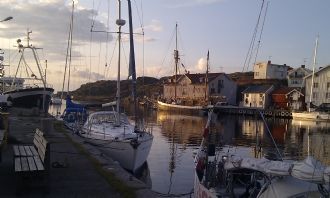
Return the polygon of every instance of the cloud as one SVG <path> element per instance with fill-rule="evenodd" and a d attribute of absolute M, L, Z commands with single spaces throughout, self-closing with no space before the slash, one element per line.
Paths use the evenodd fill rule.
<path fill-rule="evenodd" d="M 169 1 L 171 6 L 169 6 L 175 8 L 188 7 L 204 5 L 208 5 L 212 4 L 219 3 L 226 1 L 227 0 L 183 0 L 179 1 L 179 4 L 178 1 L 171 0 L 173 1 Z"/>
<path fill-rule="evenodd" d="M 204 58 L 200 58 L 195 66 L 194 71 L 195 72 L 199 73 L 200 72 L 205 72 L 206 68 L 207 60 Z"/>
<path fill-rule="evenodd" d="M 66 52 L 67 40 L 69 32 L 69 24 L 71 13 L 71 6 L 64 3 L 67 1 L 59 0 L 29 0 L 25 1 L 17 0 L 3 0 L 0 2 L 1 12 L 1 16 L 13 16 L 13 20 L 3 23 L 7 27 L 0 30 L 0 37 L 14 39 L 21 38 L 25 45 L 26 31 L 28 28 L 34 32 L 31 35 L 31 43 L 38 47 L 42 47 L 47 55 L 47 58 L 53 59 L 49 62 L 53 61 L 63 59 L 63 56 L 59 56 L 55 54 L 65 54 Z M 95 10 L 80 7 L 74 11 L 73 46 L 85 45 L 90 42 L 91 36 L 90 30 L 91 26 L 91 21 L 96 12 Z M 102 34 L 93 34 L 93 41 L 98 43 L 106 41 L 106 36 Z M 94 28 L 105 30 L 106 28 L 105 24 L 95 19 L 94 24 Z M 73 48 L 75 54 L 79 54 L 78 49 Z M 113 38 L 109 34 L 110 38 L 109 41 Z M 48 57 L 48 53 L 53 56 Z"/>
<path fill-rule="evenodd" d="M 153 19 L 150 24 L 145 26 L 144 29 L 147 30 L 155 32 L 162 32 L 163 30 L 163 26 L 162 26 L 160 21 L 155 19 Z"/>
<path fill-rule="evenodd" d="M 105 76 L 97 73 L 95 72 L 90 72 L 90 71 L 86 69 L 87 70 L 78 70 L 74 72 L 73 72 L 72 76 L 77 78 L 82 79 L 88 80 L 89 79 L 93 81 L 103 79 L 105 79 Z"/>

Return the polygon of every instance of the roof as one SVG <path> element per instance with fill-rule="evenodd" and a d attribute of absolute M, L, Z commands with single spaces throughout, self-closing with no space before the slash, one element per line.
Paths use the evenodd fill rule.
<path fill-rule="evenodd" d="M 313 72 L 310 70 L 310 69 L 302 67 L 298 67 L 298 68 L 293 69 L 288 72 L 288 75 L 290 75 L 298 70 L 303 70 L 306 76 L 311 73 Z"/>
<path fill-rule="evenodd" d="M 205 73 L 200 73 L 194 74 L 186 73 L 188 74 L 181 75 L 177 75 L 177 80 L 179 81 L 185 76 L 190 80 L 192 84 L 198 84 L 205 83 L 205 79 L 206 75 Z M 212 81 L 219 76 L 222 75 L 226 76 L 227 78 L 231 80 L 231 79 L 227 74 L 223 73 L 208 73 L 208 82 L 210 82 Z M 175 75 L 172 76 L 167 79 L 175 79 Z M 165 82 L 165 84 L 171 84 L 171 82 Z"/>
<path fill-rule="evenodd" d="M 314 74 L 316 74 L 330 67 L 330 65 L 326 65 L 328 66 L 323 67 L 317 71 L 314 72 Z M 313 75 L 313 73 L 310 74 L 304 77 L 307 78 Z"/>
<path fill-rule="evenodd" d="M 242 93 L 264 93 L 266 92 L 274 86 L 272 85 L 255 85 L 251 86 L 245 89 Z"/>
<path fill-rule="evenodd" d="M 272 94 L 275 95 L 273 94 L 278 95 L 287 95 L 294 91 L 296 91 L 300 93 L 302 95 L 303 95 L 300 91 L 293 87 L 282 87 L 277 89 L 275 90 L 274 90 Z"/>

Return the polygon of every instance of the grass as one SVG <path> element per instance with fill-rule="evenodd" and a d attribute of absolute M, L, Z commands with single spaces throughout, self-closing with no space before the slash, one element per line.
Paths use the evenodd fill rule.
<path fill-rule="evenodd" d="M 90 155 L 81 144 L 74 142 L 71 137 L 67 134 L 62 122 L 55 122 L 54 125 L 54 129 L 59 132 L 63 133 L 66 137 L 77 149 L 80 153 L 87 157 L 87 158 L 92 164 L 97 172 L 106 180 L 109 185 L 121 195 L 121 197 L 126 198 L 134 198 L 136 197 L 135 190 L 137 189 L 128 186 L 120 180 L 111 172 L 104 169 L 99 161 Z"/>

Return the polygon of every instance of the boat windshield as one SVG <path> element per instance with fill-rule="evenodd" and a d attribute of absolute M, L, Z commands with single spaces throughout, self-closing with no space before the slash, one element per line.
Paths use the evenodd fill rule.
<path fill-rule="evenodd" d="M 109 123 L 116 123 L 117 117 L 117 113 L 112 112 L 110 113 L 95 114 L 90 118 L 89 122 L 92 124 Z M 126 115 L 122 114 L 121 113 L 120 119 L 120 123 L 129 123 L 127 118 Z"/>

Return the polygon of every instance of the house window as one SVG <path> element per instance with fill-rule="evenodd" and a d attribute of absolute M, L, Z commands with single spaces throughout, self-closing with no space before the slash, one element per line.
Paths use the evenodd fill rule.
<path fill-rule="evenodd" d="M 263 98 L 263 94 L 260 94 L 260 98 Z"/>
<path fill-rule="evenodd" d="M 330 92 L 327 92 L 326 95 L 326 99 L 330 99 Z"/>
<path fill-rule="evenodd" d="M 263 101 L 259 101 L 259 105 L 262 106 L 263 105 Z"/>
<path fill-rule="evenodd" d="M 213 88 L 211 88 L 211 94 L 214 94 L 215 93 L 215 89 Z"/>
<path fill-rule="evenodd" d="M 218 88 L 217 92 L 220 93 L 221 92 L 221 88 L 225 87 L 224 86 L 224 84 L 223 80 L 218 80 Z"/>
<path fill-rule="evenodd" d="M 259 76 L 259 72 L 255 72 L 255 76 Z"/>
<path fill-rule="evenodd" d="M 330 86 L 330 82 L 327 82 L 327 87 L 329 90 Z"/>
<path fill-rule="evenodd" d="M 318 83 L 313 83 L 313 88 L 318 88 Z"/>
<path fill-rule="evenodd" d="M 315 92 L 313 92 L 313 99 L 317 99 L 317 93 Z"/>
<path fill-rule="evenodd" d="M 244 95 L 247 97 L 249 97 L 249 94 L 247 93 Z"/>

